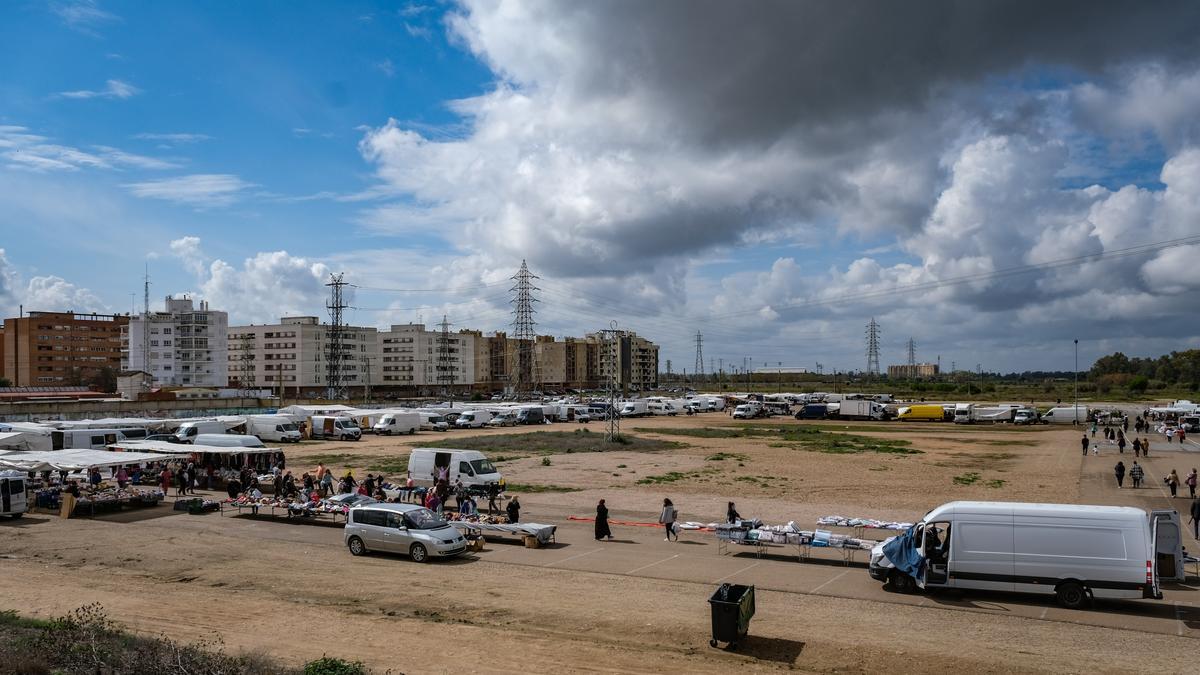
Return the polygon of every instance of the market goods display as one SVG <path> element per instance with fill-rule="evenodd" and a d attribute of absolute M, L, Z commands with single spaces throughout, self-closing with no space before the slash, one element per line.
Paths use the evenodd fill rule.
<path fill-rule="evenodd" d="M 83 515 L 85 513 L 92 515 L 98 510 L 116 510 L 122 507 L 153 506 L 164 500 L 165 494 L 161 489 L 121 488 L 101 483 L 94 491 L 84 489 L 80 497 L 76 499 L 73 514 Z M 55 510 L 61 508 L 62 488 L 55 486 L 34 491 L 34 503 L 38 509 Z"/>
<path fill-rule="evenodd" d="M 822 516 L 817 519 L 817 525 L 872 529 L 881 529 L 897 531 L 904 531 L 912 527 L 913 523 L 884 521 L 867 518 L 849 518 L 838 515 Z"/>

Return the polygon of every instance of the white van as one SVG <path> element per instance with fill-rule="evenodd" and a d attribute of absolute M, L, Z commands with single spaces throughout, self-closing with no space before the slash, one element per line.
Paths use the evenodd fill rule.
<path fill-rule="evenodd" d="M 301 434 L 297 425 L 287 415 L 254 415 L 247 417 L 246 434 L 256 436 L 264 441 L 287 442 L 300 442 Z"/>
<path fill-rule="evenodd" d="M 129 429 L 72 429 L 54 430 L 50 432 L 52 450 L 85 449 L 92 449 L 103 450 L 108 445 L 121 441 L 144 439 L 148 435 L 145 429 L 139 428 Z"/>
<path fill-rule="evenodd" d="M 654 400 L 646 403 L 648 413 L 655 416 L 673 416 L 677 415 L 677 411 L 674 410 L 670 403 L 664 401 Z"/>
<path fill-rule="evenodd" d="M 353 419 L 347 416 L 312 416 L 311 421 L 311 438 L 316 439 L 331 438 L 344 441 L 348 440 L 357 441 L 361 439 L 361 430 Z"/>
<path fill-rule="evenodd" d="M 21 471 L 9 470 L 0 472 L 0 516 L 7 515 L 15 519 L 21 517 L 27 509 L 26 492 L 26 473 Z"/>
<path fill-rule="evenodd" d="M 633 401 L 626 401 L 623 405 L 619 412 L 620 417 L 624 418 L 631 417 L 638 417 L 650 414 L 648 407 L 648 402 L 643 400 L 637 400 Z"/>
<path fill-rule="evenodd" d="M 211 421 L 199 421 L 185 422 L 180 425 L 174 434 L 178 442 L 188 444 L 193 443 L 196 435 L 201 434 L 225 434 L 228 430 L 224 422 L 213 420 Z"/>
<path fill-rule="evenodd" d="M 1090 413 L 1090 409 L 1082 404 L 1077 407 L 1067 406 L 1054 407 L 1042 415 L 1042 422 L 1050 424 L 1072 424 L 1074 425 L 1085 424 L 1089 418 Z"/>
<path fill-rule="evenodd" d="M 751 419 L 760 416 L 762 408 L 758 403 L 748 403 L 736 406 L 732 415 L 733 419 Z"/>
<path fill-rule="evenodd" d="M 1178 517 L 1174 511 L 1148 513 L 1131 507 L 961 501 L 948 503 L 934 509 L 903 535 L 890 538 L 873 548 L 868 573 L 900 593 L 917 589 L 953 588 L 1052 594 L 1067 608 L 1080 608 L 1091 598 L 1162 598 L 1159 586 L 1159 567 L 1167 557 L 1180 556 L 1172 565 L 1171 575 L 1182 569 Z"/>
<path fill-rule="evenodd" d="M 419 413 L 421 420 L 420 429 L 431 431 L 445 431 L 449 428 L 449 424 L 445 421 L 441 414 L 422 411 Z"/>
<path fill-rule="evenodd" d="M 408 470 L 417 485 L 432 486 L 439 467 L 447 467 L 449 484 L 453 485 L 456 480 L 461 480 L 466 487 L 481 487 L 500 482 L 501 475 L 494 465 L 480 452 L 472 450 L 444 449 L 439 448 L 414 448 L 409 457 Z"/>
<path fill-rule="evenodd" d="M 478 428 L 486 426 L 494 416 L 492 413 L 484 410 L 468 410 L 460 415 L 457 419 L 455 424 L 459 428 Z"/>
<path fill-rule="evenodd" d="M 422 424 L 422 418 L 420 414 L 415 412 L 391 412 L 383 414 L 372 428 L 374 433 L 383 435 L 400 434 L 415 434 Z"/>
<path fill-rule="evenodd" d="M 214 447 L 232 447 L 265 448 L 266 446 L 263 441 L 256 436 L 252 435 L 232 434 L 197 434 L 190 443 L 196 445 Z"/>

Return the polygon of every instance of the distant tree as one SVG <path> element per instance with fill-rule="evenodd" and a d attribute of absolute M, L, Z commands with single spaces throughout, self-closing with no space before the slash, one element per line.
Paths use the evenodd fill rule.
<path fill-rule="evenodd" d="M 1128 386 L 1129 390 L 1134 393 L 1141 394 L 1145 392 L 1149 386 L 1149 380 L 1146 376 L 1136 375 L 1129 381 Z"/>
<path fill-rule="evenodd" d="M 6 378 L 0 377 L 0 387 L 11 387 L 12 385 L 11 381 Z"/>
<path fill-rule="evenodd" d="M 117 391 L 117 372 L 114 368 L 106 366 L 97 370 L 84 380 L 83 384 L 102 392 L 112 393 Z"/>

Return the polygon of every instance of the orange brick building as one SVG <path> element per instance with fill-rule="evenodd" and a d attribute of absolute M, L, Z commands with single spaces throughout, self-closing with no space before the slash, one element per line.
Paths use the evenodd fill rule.
<path fill-rule="evenodd" d="M 80 314 L 65 312 L 29 312 L 25 317 L 5 319 L 0 344 L 0 375 L 10 381 L 12 386 L 29 387 L 65 386 L 82 384 L 106 366 L 119 371 L 121 362 L 121 328 L 128 324 L 129 317 L 124 315 Z"/>

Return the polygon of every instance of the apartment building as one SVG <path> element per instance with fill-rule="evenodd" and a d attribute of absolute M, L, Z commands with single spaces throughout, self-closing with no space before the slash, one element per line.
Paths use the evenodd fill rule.
<path fill-rule="evenodd" d="M 328 384 L 331 326 L 321 323 L 316 316 L 282 317 L 278 324 L 230 326 L 227 359 L 230 386 L 281 390 L 285 396 L 323 395 Z M 344 326 L 340 335 L 342 385 L 352 390 L 382 384 L 379 331 L 374 327 Z"/>
<path fill-rule="evenodd" d="M 624 394 L 634 391 L 640 391 L 658 386 L 659 346 L 629 331 L 622 331 L 611 337 L 601 334 L 589 334 L 586 339 L 596 345 L 598 352 L 597 358 L 599 386 L 604 386 L 615 373 L 616 382 Z"/>
<path fill-rule="evenodd" d="M 445 332 L 428 330 L 424 324 L 400 324 L 379 333 L 381 377 L 377 378 L 375 384 L 382 386 L 414 387 L 426 392 L 448 387 L 458 388 L 473 385 L 476 374 L 476 331 Z"/>
<path fill-rule="evenodd" d="M 164 302 L 164 309 L 134 316 L 122 330 L 122 371 L 141 370 L 150 374 L 155 386 L 210 387 L 226 387 L 228 380 L 227 362 L 228 318 L 227 312 L 210 309 L 207 302 L 201 301 L 198 308 L 190 297 L 176 298 L 167 295 Z"/>
<path fill-rule="evenodd" d="M 939 365 L 935 363 L 921 363 L 910 365 L 906 364 L 900 365 L 888 365 L 887 372 L 889 379 L 931 379 L 937 377 L 940 371 Z"/>
<path fill-rule="evenodd" d="M 129 316 L 33 311 L 22 317 L 5 319 L 0 344 L 0 375 L 11 382 L 12 386 L 28 387 L 45 386 L 74 386 L 86 384 L 106 368 L 117 370 L 121 368 L 122 331 L 129 320 Z"/>

